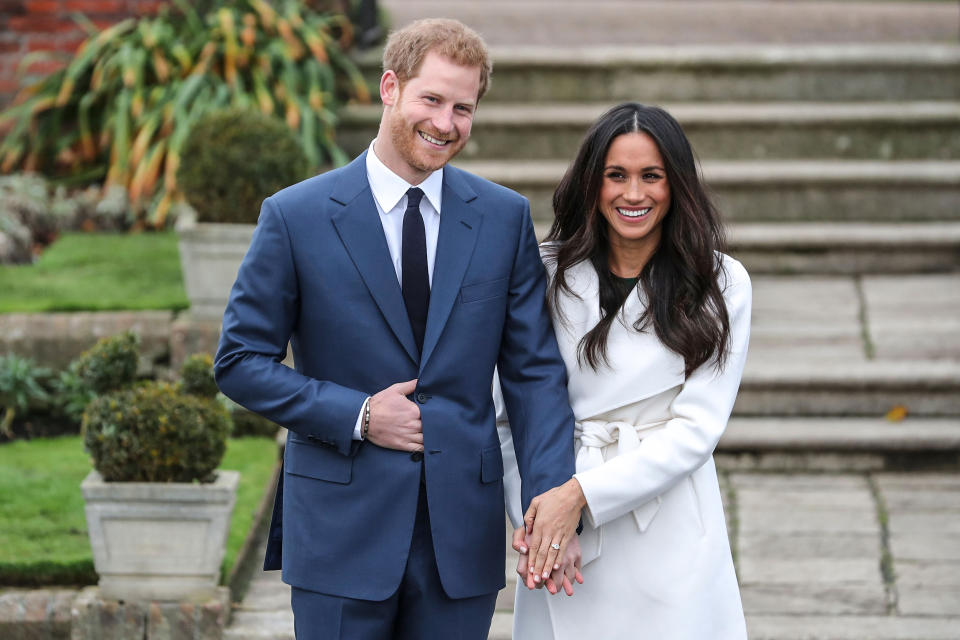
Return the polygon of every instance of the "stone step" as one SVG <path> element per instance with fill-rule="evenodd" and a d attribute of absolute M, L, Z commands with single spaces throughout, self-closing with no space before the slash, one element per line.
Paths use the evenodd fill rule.
<path fill-rule="evenodd" d="M 292 610 L 288 607 L 271 611 L 250 611 L 238 610 L 232 614 L 230 624 L 225 630 L 223 636 L 224 640 L 294 640 L 294 626 Z"/>
<path fill-rule="evenodd" d="M 731 253 L 742 261 L 750 273 L 852 274 L 913 273 L 960 270 L 960 222 L 922 223 L 890 223 L 856 222 L 846 223 L 810 222 L 806 223 L 735 223 L 729 226 L 728 235 Z"/>
<path fill-rule="evenodd" d="M 882 360 L 851 361 L 842 357 L 804 360 L 800 354 L 771 350 L 767 354 L 752 352 L 748 362 L 734 410 L 736 416 L 778 416 L 782 417 L 839 416 L 883 416 L 896 407 L 903 407 L 912 417 L 960 417 L 960 360 Z"/>
<path fill-rule="evenodd" d="M 682 124 L 699 158 L 734 160 L 779 159 L 960 159 L 960 102 L 933 102 L 797 103 L 683 103 L 662 105 Z M 484 102 L 477 114 L 470 140 L 458 158 L 462 160 L 572 160 L 590 124 L 613 104 L 509 104 Z M 338 141 L 350 157 L 362 152 L 376 135 L 382 108 L 380 104 L 352 107 L 344 111 L 337 133 Z"/>
<path fill-rule="evenodd" d="M 871 418 L 748 417 L 738 416 L 731 419 L 717 449 L 717 463 L 725 469 L 776 470 L 795 470 L 862 471 L 890 468 L 956 465 L 960 462 L 960 417 L 938 418 L 907 418 L 901 421 L 891 421 L 881 417 Z"/>
<path fill-rule="evenodd" d="M 740 222 L 727 225 L 729 252 L 742 262 L 751 274 L 819 274 L 823 275 L 890 274 L 903 274 L 960 271 L 960 222 L 920 223 L 880 223 L 868 222 L 834 223 L 829 222 L 757 223 Z M 540 220 L 535 223 L 537 237 L 542 240 L 549 233 L 550 221 Z"/>
<path fill-rule="evenodd" d="M 831 221 L 836 222 L 863 221 L 890 222 L 950 221 L 960 220 L 960 161 L 853 161 L 833 160 L 799 161 L 736 161 L 708 160 L 701 163 L 705 179 L 715 195 L 722 212 L 729 220 L 759 222 Z M 530 199 L 534 221 L 552 221 L 552 195 L 568 166 L 568 161 L 462 161 L 453 164 L 518 191 Z"/>
<path fill-rule="evenodd" d="M 602 42 L 599 46 L 500 46 L 492 48 L 495 76 L 481 108 L 496 102 L 516 104 L 581 102 L 614 103 L 636 99 L 645 103 L 717 101 L 740 102 L 800 101 L 805 102 L 844 101 L 907 101 L 956 100 L 960 93 L 960 45 L 935 43 L 822 45 L 732 44 L 665 46 L 613 46 Z M 357 57 L 375 97 L 382 68 L 380 51 L 371 50 Z M 956 17 L 951 18 L 952 42 L 956 42 Z"/>
<path fill-rule="evenodd" d="M 781 1 L 745 0 L 590 0 L 456 0 L 381 0 L 381 4 L 390 14 L 393 25 L 400 26 L 414 19 L 441 15 L 462 20 L 479 31 L 491 45 L 518 43 L 545 45 L 570 42 L 597 45 L 633 45 L 639 42 L 669 45 L 697 43 L 784 43 L 801 44 L 811 42 L 933 42 L 954 41 L 956 37 L 956 12 L 949 2 L 926 1 L 900 2 L 887 0 L 883 2 L 800 0 Z"/>

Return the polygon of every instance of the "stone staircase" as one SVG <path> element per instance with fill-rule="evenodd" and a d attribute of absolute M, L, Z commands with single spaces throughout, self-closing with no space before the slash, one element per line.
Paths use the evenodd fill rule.
<path fill-rule="evenodd" d="M 728 221 L 731 252 L 746 264 L 755 285 L 751 350 L 738 402 L 717 456 L 751 638 L 956 638 L 960 564 L 956 470 L 960 461 L 960 51 L 956 5 L 944 2 L 822 2 L 593 0 L 382 0 L 397 26 L 419 17 L 443 15 L 462 19 L 485 35 L 496 57 L 492 89 L 479 108 L 471 140 L 455 164 L 527 194 L 539 235 L 549 228 L 551 195 L 589 123 L 608 107 L 628 99 L 665 106 L 682 123 L 702 163 L 703 173 Z M 292 639 L 292 616 L 284 605 L 288 593 L 273 575 L 257 578 L 225 637 L 233 640 Z M 347 109 L 338 128 L 338 141 L 351 154 L 361 152 L 376 134 L 379 105 Z M 511 638 L 515 554 L 509 550 L 505 562 L 508 588 L 501 592 L 489 637 L 494 640 Z M 942 518 L 928 529 L 904 532 L 897 509 L 928 509 L 923 518 Z M 909 563 L 938 561 L 935 592 Z M 360 58 L 371 87 L 379 80 L 379 51 Z M 946 469 L 946 477 L 890 473 L 900 468 Z M 890 409 L 908 414 L 904 420 L 887 420 Z M 916 486 L 897 503 L 893 492 Z M 910 579 L 926 594 L 918 600 Z"/>
<path fill-rule="evenodd" d="M 956 462 L 960 438 L 960 45 L 939 43 L 779 44 L 718 43 L 665 46 L 493 46 L 495 71 L 491 92 L 479 106 L 471 140 L 454 164 L 517 190 L 529 197 L 535 224 L 542 237 L 551 224 L 551 196 L 589 124 L 608 107 L 626 99 L 664 106 L 683 124 L 698 155 L 705 178 L 729 223 L 730 251 L 745 263 L 753 278 L 755 291 L 751 353 L 732 425 L 720 448 L 736 464 L 811 466 L 837 464 L 816 452 L 862 453 L 862 465 Z M 376 134 L 380 106 L 351 107 L 344 113 L 337 137 L 350 154 L 362 151 Z M 361 60 L 371 84 L 379 77 L 378 53 Z M 891 424 L 883 415 L 901 405 L 909 419 Z"/>

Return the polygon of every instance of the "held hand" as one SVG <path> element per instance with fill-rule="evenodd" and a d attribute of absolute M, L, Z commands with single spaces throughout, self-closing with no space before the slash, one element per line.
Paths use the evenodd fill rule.
<path fill-rule="evenodd" d="M 571 540 L 559 565 L 544 582 L 536 583 L 533 578 L 533 574 L 528 570 L 528 558 L 529 541 L 524 527 L 518 527 L 513 534 L 513 547 L 519 554 L 517 573 L 528 589 L 541 588 L 545 586 L 551 594 L 556 594 L 562 589 L 569 596 L 573 596 L 573 582 L 583 584 L 583 577 L 580 571 L 580 564 L 581 552 L 578 539 L 575 535 Z"/>
<path fill-rule="evenodd" d="M 528 569 L 528 555 L 529 545 L 525 527 L 521 526 L 514 530 L 512 546 L 519 554 L 517 569 L 518 576 L 523 583 L 530 589 L 538 588 L 543 585 L 534 582 L 533 575 Z"/>
<path fill-rule="evenodd" d="M 582 509 L 587 504 L 579 482 L 573 478 L 560 486 L 552 489 L 534 498 L 524 517 L 524 521 L 529 540 L 530 558 L 528 571 L 532 572 L 535 583 L 549 577 L 555 565 L 559 565 L 558 558 L 563 558 L 567 545 L 575 533 Z"/>
<path fill-rule="evenodd" d="M 574 592 L 573 583 L 583 584 L 584 580 L 581 571 L 581 552 L 578 536 L 574 535 L 567 546 L 559 568 L 555 569 L 546 580 L 546 587 L 551 594 L 557 594 L 561 587 L 567 596 L 573 596 Z"/>
<path fill-rule="evenodd" d="M 370 421 L 367 439 L 381 447 L 404 451 L 420 451 L 424 450 L 421 417 L 419 407 L 405 396 L 414 392 L 418 381 L 416 379 L 394 384 L 370 397 Z"/>

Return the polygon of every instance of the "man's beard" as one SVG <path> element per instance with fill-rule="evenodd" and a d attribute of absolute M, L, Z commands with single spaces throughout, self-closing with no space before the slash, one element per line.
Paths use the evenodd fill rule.
<path fill-rule="evenodd" d="M 391 117 L 390 126 L 390 136 L 394 147 L 405 162 L 419 171 L 424 172 L 432 172 L 441 168 L 455 156 L 463 148 L 463 141 L 458 139 L 450 141 L 443 157 L 433 157 L 427 154 L 425 150 L 416 148 L 418 143 L 416 139 L 419 135 L 416 127 L 411 127 L 400 113 L 395 112 Z M 439 139 L 445 139 L 445 137 L 428 131 L 428 134 Z"/>

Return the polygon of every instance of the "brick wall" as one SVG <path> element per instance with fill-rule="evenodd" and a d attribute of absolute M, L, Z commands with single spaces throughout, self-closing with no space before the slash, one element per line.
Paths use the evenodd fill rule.
<path fill-rule="evenodd" d="M 156 11 L 162 0 L 0 0 L 0 107 L 8 104 L 21 84 L 29 82 L 32 78 L 63 66 L 64 62 L 36 61 L 26 69 L 28 75 L 22 80 L 18 79 L 17 69 L 26 54 L 35 51 L 52 51 L 62 53 L 65 60 L 74 52 L 85 37 L 85 33 L 70 16 L 78 12 L 88 17 L 100 29 L 131 15 L 140 15 Z"/>

